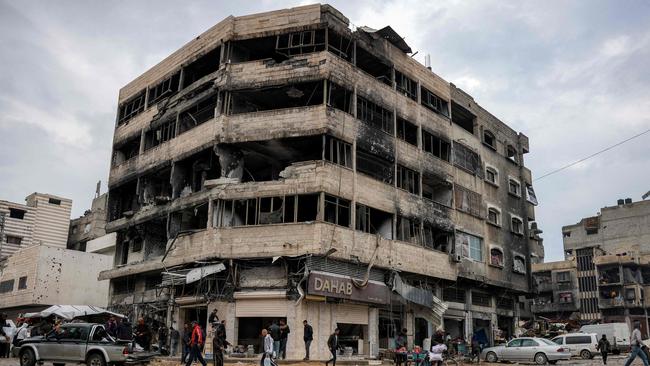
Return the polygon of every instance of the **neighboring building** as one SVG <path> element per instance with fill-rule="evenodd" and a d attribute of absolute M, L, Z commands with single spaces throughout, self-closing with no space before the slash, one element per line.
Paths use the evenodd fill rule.
<path fill-rule="evenodd" d="M 648 316 L 647 309 L 650 305 L 650 300 L 644 297 L 645 290 L 650 291 L 650 255 L 626 254 L 622 255 L 604 255 L 594 258 L 598 281 L 598 302 L 600 311 L 602 315 L 602 322 L 626 322 L 630 327 L 636 322 L 640 323 L 644 337 L 648 336 Z"/>
<path fill-rule="evenodd" d="M 554 321 L 579 320 L 580 302 L 578 296 L 578 285 L 577 268 L 575 259 L 568 259 L 564 261 L 532 264 L 532 275 L 535 282 L 535 296 L 533 297 L 531 309 L 534 314 Z"/>
<path fill-rule="evenodd" d="M 576 257 L 579 282 L 579 294 L 581 305 L 581 319 L 595 321 L 603 319 L 603 307 L 599 305 L 600 301 L 597 270 L 595 264 L 596 258 L 603 255 L 625 254 L 629 255 L 650 254 L 650 201 L 643 201 L 633 202 L 631 198 L 619 199 L 616 206 L 604 207 L 597 216 L 584 218 L 577 224 L 562 227 L 565 257 Z"/>
<path fill-rule="evenodd" d="M 543 261 L 544 251 L 535 220 L 531 172 L 523 164 L 529 141 L 478 105 L 471 97 L 411 58 L 409 45 L 389 26 L 377 31 L 363 26 L 352 32 L 348 19 L 331 6 L 318 4 L 240 17 L 229 17 L 193 40 L 120 90 L 109 183 L 107 232 L 117 234 L 114 268 L 99 275 L 111 281 L 110 307 L 122 313 L 178 324 L 195 319 L 205 325 L 210 309 L 217 307 L 232 344 L 257 344 L 259 331 L 273 320 L 286 319 L 292 330 L 289 336 L 291 358 L 302 357 L 302 319 L 308 319 L 314 326 L 313 358 L 327 358 L 326 339 L 339 326 L 342 341 L 359 355 L 374 356 L 391 344 L 400 328 L 407 328 L 409 345 L 420 344 L 440 325 L 457 337 L 475 333 L 489 342 L 512 335 L 519 318 L 519 298 L 531 293 L 531 263 Z"/>
<path fill-rule="evenodd" d="M 113 266 L 111 256 L 80 252 L 58 247 L 42 245 L 35 245 L 17 251 L 4 262 L 0 268 L 0 312 L 8 313 L 10 319 L 15 319 L 19 313 L 39 311 L 51 305 L 60 304 L 80 304 L 100 306 L 106 306 L 109 285 L 108 281 L 98 282 L 97 277 L 100 272 Z"/>
<path fill-rule="evenodd" d="M 72 200 L 48 194 L 34 193 L 25 198 L 27 204 L 22 204 L 5 201 L 0 201 L 0 261 L 19 250 L 34 245 L 46 245 L 65 248 L 67 239 Z"/>
<path fill-rule="evenodd" d="M 105 229 L 107 213 L 107 194 L 105 193 L 93 199 L 91 209 L 86 211 L 83 216 L 76 219 L 70 220 L 69 234 L 66 248 L 81 251 L 86 251 L 87 243 L 91 240 L 104 236 L 106 233 Z"/>

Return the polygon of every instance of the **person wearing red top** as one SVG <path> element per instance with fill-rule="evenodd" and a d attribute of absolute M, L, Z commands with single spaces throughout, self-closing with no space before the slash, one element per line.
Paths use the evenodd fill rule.
<path fill-rule="evenodd" d="M 206 366 L 206 362 L 203 358 L 201 350 L 204 344 L 203 333 L 200 327 L 196 321 L 192 321 L 192 330 L 190 342 L 190 356 L 185 366 L 190 366 L 194 360 L 198 360 L 203 366 Z"/>

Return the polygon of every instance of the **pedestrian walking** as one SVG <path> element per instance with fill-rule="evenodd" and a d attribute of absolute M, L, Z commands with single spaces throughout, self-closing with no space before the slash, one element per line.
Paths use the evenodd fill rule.
<path fill-rule="evenodd" d="M 225 350 L 229 344 L 225 338 L 225 336 L 222 331 L 218 331 L 213 338 L 213 352 L 214 366 L 223 366 L 223 355 Z"/>
<path fill-rule="evenodd" d="M 11 339 L 9 339 L 10 335 L 5 333 L 4 328 L 11 327 L 7 319 L 7 314 L 3 313 L 0 317 L 0 337 L 2 337 L 2 340 L 0 340 L 0 358 L 8 358 L 11 345 Z"/>
<path fill-rule="evenodd" d="M 180 338 L 180 334 L 178 330 L 177 330 L 172 326 L 169 327 L 170 341 L 170 354 L 173 358 L 174 357 L 176 356 Z"/>
<path fill-rule="evenodd" d="M 304 332 L 303 338 L 305 346 L 305 358 L 302 360 L 306 361 L 310 359 L 310 346 L 313 340 L 313 329 L 311 325 L 309 325 L 307 320 L 304 320 L 303 322 L 304 330 L 303 334 Z"/>
<path fill-rule="evenodd" d="M 631 334 L 630 342 L 632 349 L 628 358 L 625 363 L 625 366 L 629 366 L 634 360 L 637 357 L 641 358 L 644 366 L 649 366 L 648 360 L 646 355 L 642 348 L 643 344 L 640 329 L 640 323 L 635 321 L 634 325 L 634 329 Z"/>
<path fill-rule="evenodd" d="M 274 351 L 274 341 L 272 337 L 266 329 L 262 329 L 263 344 L 263 348 L 262 357 L 260 361 L 260 366 L 271 366 L 272 362 L 271 361 Z"/>
<path fill-rule="evenodd" d="M 190 346 L 190 354 L 189 358 L 186 363 L 186 366 L 191 366 L 195 360 L 202 364 L 204 366 L 206 366 L 206 362 L 202 355 L 202 348 L 204 344 L 204 336 L 202 330 L 197 321 L 192 321 L 192 330 L 189 344 Z"/>
<path fill-rule="evenodd" d="M 273 352 L 275 357 L 279 357 L 280 347 L 280 328 L 277 322 L 277 321 L 274 320 L 272 324 L 269 328 L 268 331 L 270 335 L 273 340 Z"/>
<path fill-rule="evenodd" d="M 192 329 L 191 329 L 189 324 L 185 322 L 184 326 L 182 338 L 182 350 L 181 363 L 185 363 L 187 358 L 189 357 L 190 349 L 190 342 L 192 333 Z"/>
<path fill-rule="evenodd" d="M 284 320 L 280 320 L 280 353 L 278 356 L 278 358 L 286 359 L 286 353 L 288 338 L 288 334 L 290 333 L 290 329 L 288 325 Z"/>
<path fill-rule="evenodd" d="M 328 366 L 331 361 L 332 365 L 332 366 L 336 366 L 336 360 L 337 352 L 339 348 L 339 338 L 338 340 L 339 332 L 339 328 L 336 328 L 334 332 L 329 337 L 327 343 L 327 345 L 329 349 L 332 354 L 332 358 L 324 363 Z"/>
<path fill-rule="evenodd" d="M 607 357 L 610 350 L 611 346 L 605 334 L 602 334 L 602 338 L 599 341 L 597 346 L 597 350 L 599 350 L 601 354 L 604 366 L 605 365 L 607 365 Z"/>
<path fill-rule="evenodd" d="M 163 350 L 166 349 L 167 343 L 168 334 L 168 330 L 167 327 L 161 324 L 158 330 L 158 350 L 162 355 Z"/>

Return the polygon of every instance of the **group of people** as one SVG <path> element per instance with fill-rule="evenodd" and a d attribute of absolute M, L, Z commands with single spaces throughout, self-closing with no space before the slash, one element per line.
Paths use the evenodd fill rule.
<path fill-rule="evenodd" d="M 280 320 L 279 323 L 274 321 L 269 327 L 262 329 L 263 345 L 262 357 L 260 361 L 260 366 L 271 366 L 275 365 L 275 359 L 280 358 L 285 359 L 288 335 L 290 331 L 289 327 L 284 320 Z M 337 327 L 334 332 L 328 337 L 327 344 L 332 356 L 325 364 L 329 366 L 330 362 L 334 366 L 336 365 L 336 356 L 340 347 L 339 342 L 339 335 L 340 331 Z M 303 320 L 303 339 L 305 347 L 305 356 L 302 360 L 306 361 L 310 359 L 310 349 L 313 338 L 313 327 L 309 324 L 307 320 Z"/>

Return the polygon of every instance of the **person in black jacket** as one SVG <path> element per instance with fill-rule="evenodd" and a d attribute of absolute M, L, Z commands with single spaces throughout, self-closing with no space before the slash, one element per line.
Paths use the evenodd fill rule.
<path fill-rule="evenodd" d="M 336 328 L 333 334 L 332 333 L 328 339 L 327 344 L 327 345 L 329 349 L 332 354 L 332 358 L 324 363 L 328 366 L 331 361 L 332 365 L 332 366 L 336 366 L 336 358 L 337 352 L 339 348 L 339 342 L 338 338 L 339 334 L 339 328 Z"/>
<path fill-rule="evenodd" d="M 304 331 L 303 340 L 304 338 L 306 357 L 302 360 L 306 361 L 310 359 L 310 347 L 311 343 L 313 340 L 313 330 L 312 326 L 308 324 L 307 320 L 304 320 L 303 323 L 304 327 Z"/>
<path fill-rule="evenodd" d="M 277 358 L 280 358 L 280 354 L 282 359 L 286 359 L 286 352 L 288 337 L 289 332 L 290 334 L 290 329 L 288 325 L 284 320 L 280 320 L 280 353 Z"/>
<path fill-rule="evenodd" d="M 599 350 L 602 356 L 603 364 L 607 366 L 607 357 L 610 350 L 611 346 L 608 340 L 607 339 L 605 334 L 602 334 L 602 338 L 599 341 L 597 346 L 597 350 Z"/>

